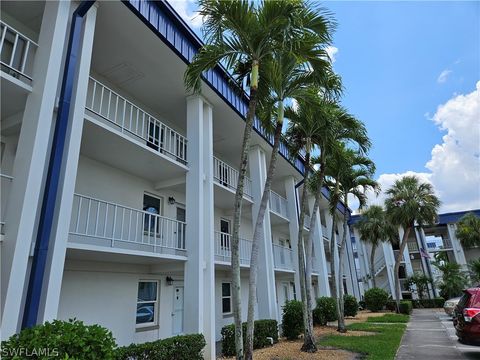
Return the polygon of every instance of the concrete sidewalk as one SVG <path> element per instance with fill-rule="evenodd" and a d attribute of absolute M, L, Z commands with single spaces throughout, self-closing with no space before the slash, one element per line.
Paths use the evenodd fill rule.
<path fill-rule="evenodd" d="M 421 360 L 426 359 L 443 360 L 480 359 L 480 347 L 464 345 L 458 342 L 452 332 L 451 319 L 442 313 L 432 309 L 415 309 L 413 312 L 397 354 L 396 360 Z"/>

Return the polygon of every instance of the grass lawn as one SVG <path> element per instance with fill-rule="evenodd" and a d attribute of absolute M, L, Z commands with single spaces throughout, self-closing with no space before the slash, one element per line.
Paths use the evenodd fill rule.
<path fill-rule="evenodd" d="M 357 336 L 329 335 L 319 341 L 319 346 L 332 346 L 338 348 L 344 349 L 359 353 L 365 354 L 365 359 L 370 360 L 393 360 L 395 356 L 404 332 L 406 328 L 406 324 L 401 323 L 377 324 L 366 322 L 349 325 L 347 329 L 351 330 L 375 332 L 375 335 Z M 382 319 L 378 317 L 373 320 Z"/>
<path fill-rule="evenodd" d="M 408 315 L 391 313 L 393 314 L 386 314 L 380 317 L 369 317 L 366 322 L 381 323 L 408 323 L 410 316 Z"/>

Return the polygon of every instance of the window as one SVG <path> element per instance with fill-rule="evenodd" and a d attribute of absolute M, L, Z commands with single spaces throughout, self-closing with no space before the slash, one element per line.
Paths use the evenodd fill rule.
<path fill-rule="evenodd" d="M 220 219 L 220 245 L 222 250 L 225 251 L 230 251 L 230 221 L 226 219 Z"/>
<path fill-rule="evenodd" d="M 137 327 L 149 326 L 157 324 L 158 298 L 158 281 L 140 281 L 138 285 L 137 304 L 136 323 Z"/>
<path fill-rule="evenodd" d="M 144 232 L 152 233 L 151 237 L 156 230 L 158 232 L 159 225 L 160 227 L 159 221 L 160 221 L 156 215 L 161 215 L 162 211 L 162 199 L 152 196 L 153 195 L 144 194 L 143 203 L 143 210 L 146 212 L 144 220 Z"/>
<path fill-rule="evenodd" d="M 222 284 L 222 313 L 224 314 L 228 314 L 232 313 L 232 302 L 231 287 L 231 283 L 225 282 L 223 283 Z"/>
<path fill-rule="evenodd" d="M 319 211 L 320 215 L 320 218 L 322 226 L 324 227 L 328 226 L 326 224 L 326 220 L 325 211 L 321 211 L 323 210 Z"/>

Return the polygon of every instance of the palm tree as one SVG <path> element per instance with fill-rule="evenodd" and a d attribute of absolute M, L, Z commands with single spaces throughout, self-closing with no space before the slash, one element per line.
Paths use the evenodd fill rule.
<path fill-rule="evenodd" d="M 432 185 L 428 183 L 421 183 L 417 176 L 404 176 L 403 178 L 396 180 L 393 186 L 386 192 L 387 196 L 385 203 L 387 215 L 392 223 L 403 228 L 404 232 L 399 245 L 399 252 L 395 261 L 394 271 L 395 283 L 395 298 L 397 306 L 397 312 L 399 308 L 400 296 L 399 268 L 410 232 L 413 232 L 415 224 L 422 226 L 425 224 L 433 224 L 436 219 L 440 201 L 435 194 Z"/>
<path fill-rule="evenodd" d="M 367 152 L 371 145 L 364 124 L 351 115 L 342 107 L 331 101 L 323 101 L 318 113 L 318 122 L 322 125 L 319 131 L 319 136 L 318 147 L 321 155 L 312 158 L 312 163 L 318 164 L 318 171 L 314 171 L 309 183 L 311 192 L 315 195 L 315 199 L 310 220 L 310 228 L 307 251 L 308 256 L 315 235 L 316 225 L 316 218 L 319 208 L 322 196 L 322 191 L 326 168 L 326 160 L 329 155 L 336 151 L 339 142 L 343 142 L 352 143 L 358 147 L 361 152 Z M 311 263 L 307 261 L 307 279 L 311 278 Z"/>
<path fill-rule="evenodd" d="M 457 225 L 456 235 L 459 240 L 464 248 L 467 248 L 476 246 L 480 246 L 480 217 L 476 216 L 473 212 L 469 212 L 463 216 L 460 220 Z"/>
<path fill-rule="evenodd" d="M 377 248 L 381 242 L 388 240 L 388 235 L 386 227 L 388 225 L 383 207 L 376 205 L 372 205 L 363 212 L 360 220 L 356 226 L 360 234 L 362 241 L 363 241 L 371 245 L 370 262 L 370 271 L 374 288 L 376 285 L 376 280 L 374 264 L 375 254 Z"/>
<path fill-rule="evenodd" d="M 358 199 L 360 209 L 365 206 L 367 198 L 365 194 L 366 190 L 371 189 L 378 190 L 378 184 L 372 178 L 375 171 L 375 165 L 371 160 L 357 151 L 346 147 L 343 143 L 339 143 L 338 150 L 332 154 L 327 163 L 327 172 L 328 182 L 333 192 L 330 198 L 330 210 L 333 217 L 335 218 L 336 209 L 339 201 L 343 201 L 346 209 L 343 219 L 343 228 L 342 239 L 339 245 L 338 264 L 338 275 L 334 264 L 331 269 L 332 273 L 333 283 L 338 283 L 338 289 L 334 288 L 338 293 L 333 295 L 337 298 L 338 332 L 346 332 L 344 317 L 343 284 L 343 259 L 346 245 L 348 229 L 349 213 L 348 207 L 349 195 L 352 195 Z M 337 243 L 332 234 L 331 247 L 337 248 Z M 332 255 L 332 263 L 334 263 L 333 257 Z"/>
<path fill-rule="evenodd" d="M 306 247 L 303 235 L 303 226 L 307 209 L 307 203 L 308 189 L 307 185 L 309 176 L 311 169 L 311 154 L 314 149 L 316 143 L 320 141 L 319 137 L 321 133 L 321 124 L 318 120 L 317 114 L 321 106 L 321 102 L 311 102 L 311 99 L 299 99 L 297 108 L 288 107 L 285 111 L 286 116 L 290 121 L 286 134 L 287 141 L 291 147 L 292 154 L 304 153 L 304 159 L 305 167 L 302 193 L 298 223 L 298 257 L 301 297 L 303 305 L 304 337 L 304 342 L 302 346 L 302 351 L 313 352 L 317 350 L 313 333 L 312 300 L 312 295 L 306 279 L 306 263 L 311 262 L 311 259 L 305 257 L 305 251 Z M 314 92 L 318 95 L 318 91 Z"/>
<path fill-rule="evenodd" d="M 271 184 L 274 177 L 279 147 L 280 147 L 284 116 L 284 102 L 289 99 L 299 99 L 309 95 L 308 86 L 315 83 L 329 93 L 339 94 L 341 86 L 339 78 L 333 74 L 328 59 L 322 62 L 319 58 L 313 63 L 299 63 L 298 58 L 289 50 L 275 52 L 271 61 L 264 66 L 260 76 L 267 80 L 262 83 L 267 85 L 265 91 L 269 93 L 264 96 L 260 95 L 260 118 L 265 117 L 262 122 L 267 129 L 271 128 L 274 122 L 274 140 L 268 169 L 258 213 L 255 223 L 250 265 L 249 292 L 245 359 L 252 359 L 253 351 L 254 316 L 255 312 L 258 260 L 258 251 L 263 225 L 266 210 L 270 195 Z M 272 114 L 275 114 L 272 122 L 271 120 Z M 259 95 L 263 92 L 259 88 Z"/>
<path fill-rule="evenodd" d="M 202 47 L 188 66 L 185 75 L 185 84 L 188 91 L 201 92 L 202 73 L 221 64 L 233 71 L 240 66 L 247 67 L 249 75 L 249 100 L 243 137 L 239 172 L 235 197 L 231 248 L 232 270 L 232 296 L 235 331 L 236 359 L 244 359 L 241 311 L 239 233 L 244 185 L 248 162 L 248 152 L 258 98 L 257 93 L 260 82 L 259 73 L 262 63 L 269 59 L 275 49 L 283 48 L 286 43 L 294 53 L 303 46 L 306 37 L 322 37 L 322 43 L 328 43 L 330 34 L 324 29 L 325 23 L 317 21 L 318 17 L 301 1 L 293 0 L 252 2 L 245 0 L 232 1 L 210 0 L 199 0 L 199 14 L 205 18 L 203 29 L 207 44 Z M 322 49 L 309 49 L 311 59 L 323 54 Z"/>
<path fill-rule="evenodd" d="M 442 279 L 439 285 L 440 291 L 441 296 L 447 299 L 458 296 L 462 295 L 462 290 L 467 286 L 468 282 L 466 274 L 463 272 L 460 264 L 449 262 L 440 263 L 433 263 L 442 273 Z"/>

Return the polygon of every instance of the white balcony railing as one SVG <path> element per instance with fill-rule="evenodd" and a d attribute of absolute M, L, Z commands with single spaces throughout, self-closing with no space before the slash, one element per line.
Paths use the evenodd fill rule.
<path fill-rule="evenodd" d="M 416 242 L 412 242 L 408 241 L 407 243 L 408 251 L 411 252 L 419 252 L 418 244 Z"/>
<path fill-rule="evenodd" d="M 317 258 L 312 256 L 312 271 L 317 274 L 320 273 L 320 262 Z"/>
<path fill-rule="evenodd" d="M 6 202 L 7 196 L 5 195 L 10 193 L 11 182 L 13 181 L 13 177 L 9 176 L 10 175 L 2 174 L 0 173 L 2 201 L 0 213 L 0 235 L 4 235 L 5 220 L 4 215 L 5 217 L 5 210 L 7 206 Z"/>
<path fill-rule="evenodd" d="M 185 235 L 186 223 L 168 218 L 155 214 L 82 195 L 75 194 L 70 227 L 70 234 L 76 236 L 74 239 L 84 240 L 93 239 L 89 244 L 122 248 L 159 253 L 185 255 Z"/>
<path fill-rule="evenodd" d="M 293 255 L 292 250 L 288 247 L 283 246 L 276 244 L 272 244 L 273 250 L 274 262 L 275 268 L 279 269 L 290 270 L 294 270 L 293 263 Z"/>
<path fill-rule="evenodd" d="M 213 161 L 214 175 L 214 179 L 217 184 L 221 185 L 233 190 L 236 190 L 238 185 L 238 179 L 239 171 L 214 156 Z M 252 197 L 252 185 L 251 180 L 247 177 L 244 184 L 244 195 L 250 198 Z"/>
<path fill-rule="evenodd" d="M 187 139 L 182 135 L 172 129 L 150 114 L 90 76 L 86 104 L 87 109 L 119 128 L 122 133 L 125 133 L 143 141 L 149 147 L 183 164 L 187 164 Z"/>
<path fill-rule="evenodd" d="M 286 199 L 280 195 L 273 191 L 270 191 L 270 196 L 269 200 L 270 210 L 283 217 L 288 219 L 288 204 Z"/>
<path fill-rule="evenodd" d="M 2 70 L 17 78 L 23 79 L 32 80 L 32 76 L 34 57 L 38 45 L 26 36 L 0 20 L 0 49 Z"/>
<path fill-rule="evenodd" d="M 231 234 L 215 231 L 214 236 L 214 246 L 215 260 L 218 261 L 231 263 L 231 246 L 232 236 Z M 251 256 L 252 241 L 244 238 L 240 238 L 239 248 L 240 254 L 240 263 L 243 265 L 249 265 Z"/>

